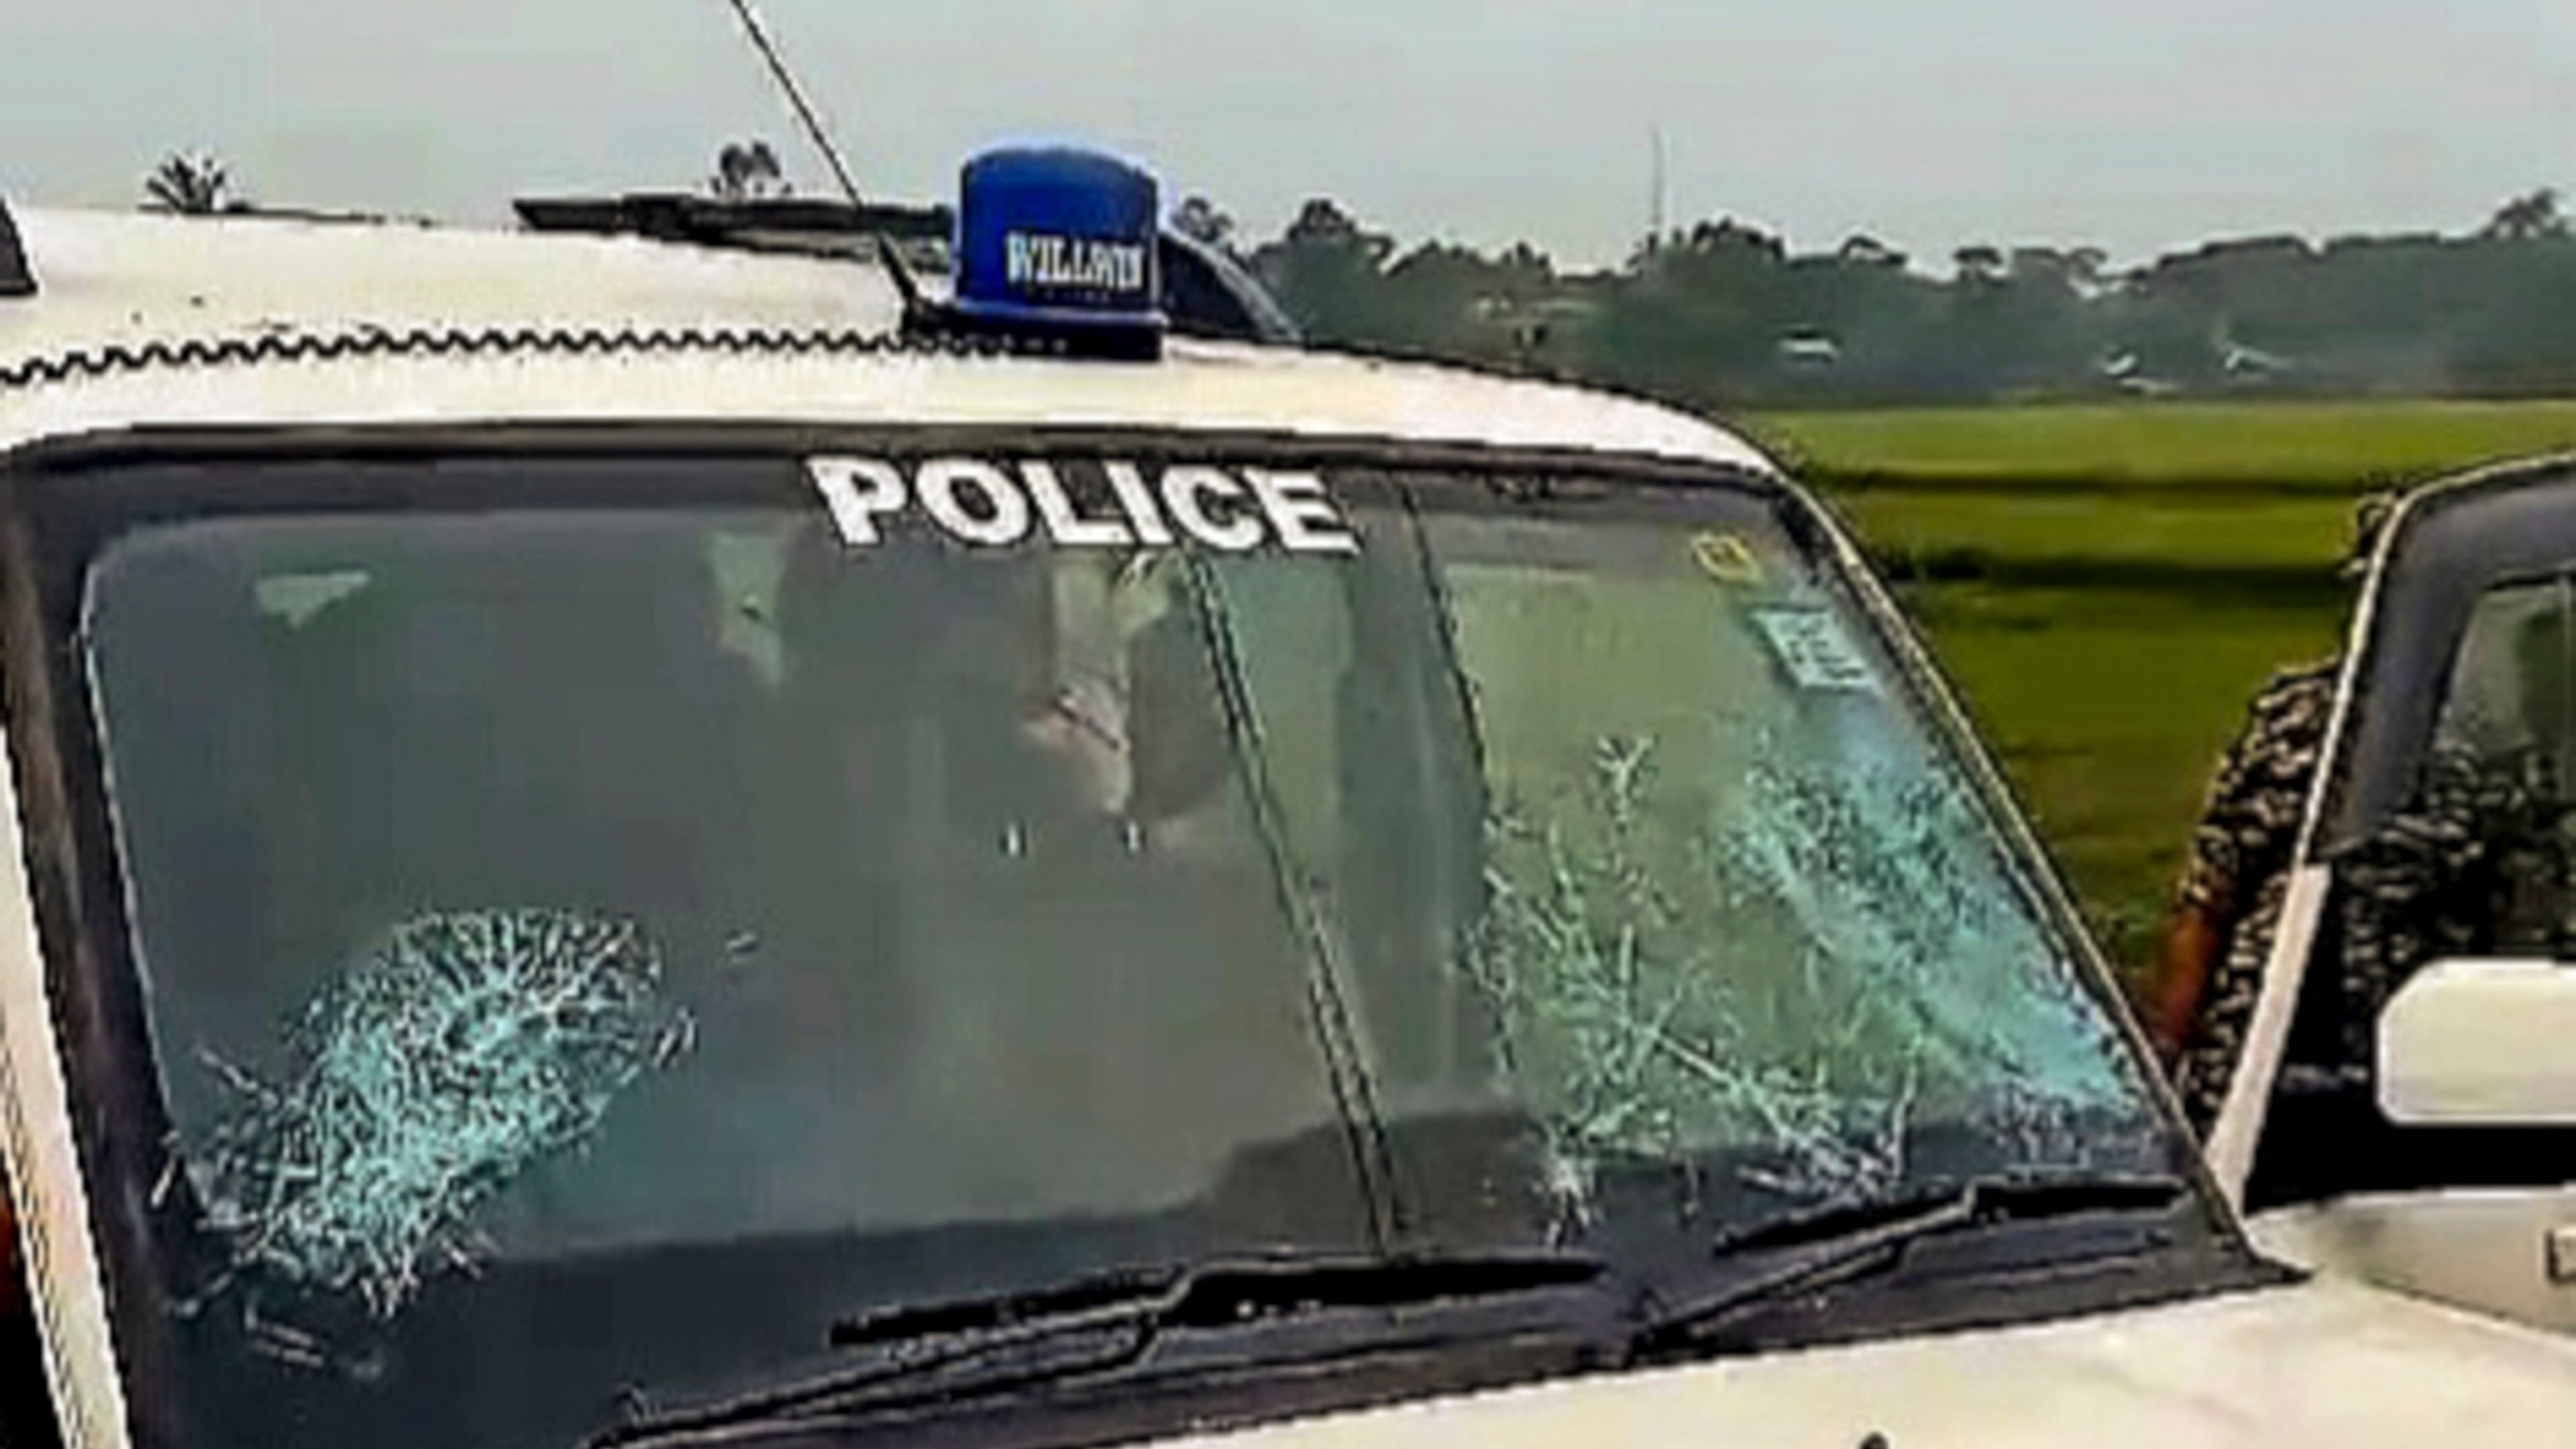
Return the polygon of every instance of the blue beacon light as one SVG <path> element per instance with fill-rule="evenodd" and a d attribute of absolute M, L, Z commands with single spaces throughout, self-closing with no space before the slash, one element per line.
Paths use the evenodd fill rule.
<path fill-rule="evenodd" d="M 1160 306 L 1158 188 L 1153 176 L 1123 160 L 1093 151 L 1056 147 L 1014 147 L 986 151 L 964 166 L 956 222 L 956 283 L 950 311 L 965 329 L 1057 340 L 1076 354 L 1146 360 L 1159 357 L 1167 320 Z"/>

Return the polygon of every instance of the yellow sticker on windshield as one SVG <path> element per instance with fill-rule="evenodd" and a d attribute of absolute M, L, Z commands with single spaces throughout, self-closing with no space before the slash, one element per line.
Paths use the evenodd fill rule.
<path fill-rule="evenodd" d="M 1694 559 L 1703 570 L 1719 582 L 1737 586 L 1755 586 L 1763 582 L 1764 574 L 1759 558 L 1741 536 L 1731 532 L 1713 533 L 1696 535 L 1691 546 Z"/>

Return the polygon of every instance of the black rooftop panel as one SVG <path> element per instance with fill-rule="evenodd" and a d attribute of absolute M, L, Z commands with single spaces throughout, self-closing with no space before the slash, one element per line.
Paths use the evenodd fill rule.
<path fill-rule="evenodd" d="M 35 279 L 26 257 L 24 247 L 4 200 L 0 200 L 0 298 L 31 296 L 36 292 Z"/>

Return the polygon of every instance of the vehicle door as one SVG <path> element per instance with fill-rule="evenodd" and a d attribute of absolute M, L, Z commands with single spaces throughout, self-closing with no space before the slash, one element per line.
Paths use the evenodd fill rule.
<path fill-rule="evenodd" d="M 2415 494 L 2392 525 L 2366 591 L 2249 1045 L 2210 1143 L 2219 1170 L 2276 1245 L 2322 1266 L 2535 1325 L 2576 1330 L 2576 977 L 2576 465 L 2563 460 L 2485 472 Z"/>

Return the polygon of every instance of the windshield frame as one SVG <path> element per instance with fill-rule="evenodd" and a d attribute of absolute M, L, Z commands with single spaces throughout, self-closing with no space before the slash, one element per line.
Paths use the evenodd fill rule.
<path fill-rule="evenodd" d="M 1833 514 L 1789 479 L 1717 463 L 1574 449 L 1514 449 L 1271 433 L 1079 428 L 622 423 L 160 428 L 48 440 L 0 457 L 0 661 L 44 990 L 54 1013 L 61 1070 L 77 1103 L 71 1133 L 87 1209 L 28 1203 L 28 1220 L 86 1216 L 80 1242 L 55 1244 L 103 1272 L 106 1318 L 96 1338 L 115 1347 L 110 1387 L 138 1443 L 175 1442 L 177 1427 L 124 1388 L 160 1375 L 172 1349 L 160 1340 L 150 1185 L 158 1171 L 163 1111 L 157 1095 L 101 741 L 75 633 L 90 561 L 119 533 L 151 522 L 308 509 L 322 502 L 364 510 L 538 505 L 631 496 L 631 482 L 600 478 L 541 490 L 522 483 L 482 498 L 471 483 L 390 490 L 347 480 L 321 486 L 224 491 L 222 470 L 267 463 L 571 460 L 765 458 L 871 450 L 1102 451 L 1153 461 L 1183 455 L 1251 466 L 1448 470 L 1485 477 L 1479 494 L 1506 508 L 1492 474 L 1575 474 L 1586 496 L 1628 484 L 1668 488 L 1725 486 L 1770 505 L 1828 579 L 1865 615 L 1936 755 L 1958 769 L 2040 927 L 2113 1029 L 2196 1196 L 2215 1253 L 2157 1273 L 2174 1297 L 2238 1284 L 2254 1253 L 2190 1142 L 2178 1107 L 2055 865 L 1929 653 Z M 206 468 L 185 486 L 100 489 L 90 475 L 128 467 Z M 63 1343 L 50 1273 L 38 1285 L 53 1343 Z M 709 501 L 740 497 L 727 483 Z M 1988 1306 L 1986 1318 L 2025 1316 Z"/>
<path fill-rule="evenodd" d="M 2447 692 L 2448 672 L 2477 600 L 2492 587 L 2569 572 L 2565 559 L 2576 556 L 2576 456 L 2556 456 L 2509 465 L 2430 486 L 2409 498 L 2387 529 L 2355 613 L 2352 646 L 2301 856 L 2306 863 L 2327 864 L 2378 828 L 2399 808 L 2430 745 Z"/>

